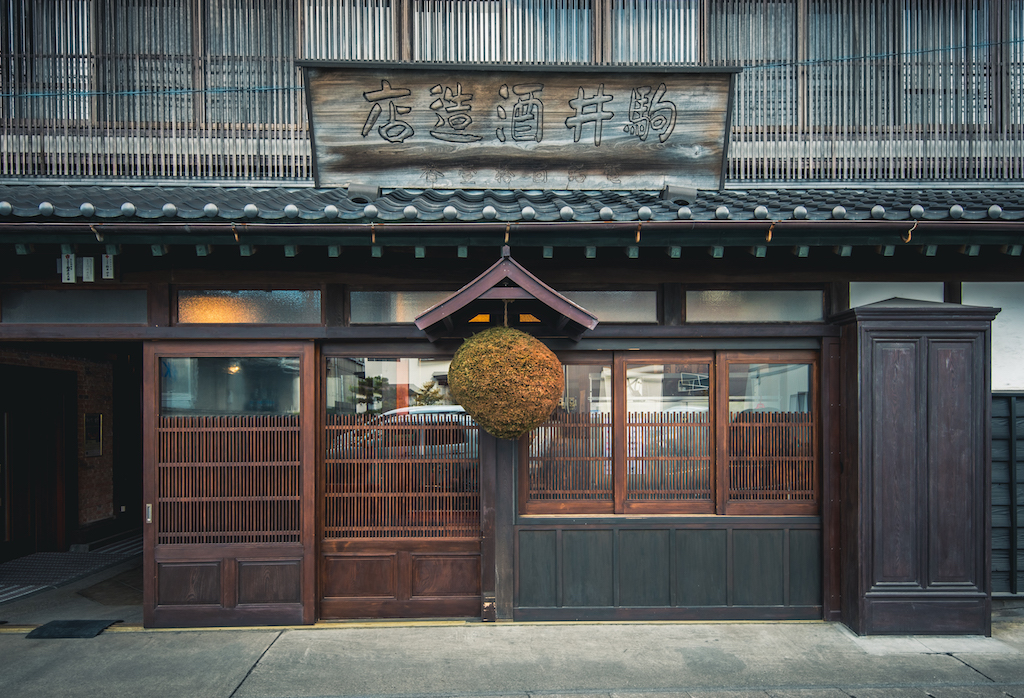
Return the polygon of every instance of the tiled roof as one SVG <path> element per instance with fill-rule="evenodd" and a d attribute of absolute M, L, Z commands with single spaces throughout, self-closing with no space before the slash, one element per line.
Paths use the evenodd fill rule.
<path fill-rule="evenodd" d="M 0 223 L 73 219 L 80 222 L 175 221 L 240 221 L 294 223 L 449 222 L 553 222 L 717 220 L 830 220 L 834 219 L 896 221 L 910 220 L 939 221 L 1024 220 L 1024 187 L 996 186 L 989 188 L 793 188 L 699 191 L 691 202 L 663 198 L 659 191 L 459 190 L 387 190 L 372 200 L 348 193 L 347 189 L 320 189 L 296 187 L 130 186 L 0 184 Z"/>

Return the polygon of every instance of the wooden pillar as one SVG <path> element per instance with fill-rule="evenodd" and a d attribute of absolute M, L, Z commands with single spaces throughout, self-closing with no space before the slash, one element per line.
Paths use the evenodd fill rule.
<path fill-rule="evenodd" d="M 990 544 L 990 328 L 997 309 L 893 299 L 843 312 L 834 321 L 842 327 L 841 487 L 842 555 L 842 620 L 858 634 L 991 634 Z"/>
<path fill-rule="evenodd" d="M 482 618 L 486 621 L 512 620 L 513 614 L 514 575 L 513 558 L 514 551 L 513 530 L 515 506 L 514 498 L 516 478 L 517 442 L 497 439 L 481 429 L 480 434 L 482 560 Z"/>

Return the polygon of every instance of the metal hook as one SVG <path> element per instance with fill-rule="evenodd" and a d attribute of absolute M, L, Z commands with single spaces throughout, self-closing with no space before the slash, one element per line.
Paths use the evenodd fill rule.
<path fill-rule="evenodd" d="M 766 242 L 771 242 L 773 237 L 773 230 L 775 226 L 779 221 L 773 221 L 770 226 L 766 234 Z"/>
<path fill-rule="evenodd" d="M 98 242 L 103 242 L 104 238 L 103 234 L 98 231 L 93 225 L 90 225 L 90 229 L 93 233 L 95 237 Z"/>
<path fill-rule="evenodd" d="M 506 221 L 506 226 L 504 236 L 504 244 L 508 244 L 509 240 L 510 232 L 510 223 Z"/>
<path fill-rule="evenodd" d="M 375 223 L 371 222 L 371 244 L 376 244 Z"/>
<path fill-rule="evenodd" d="M 240 240 L 239 235 L 236 229 L 236 225 L 233 221 L 231 225 L 231 229 L 235 242 L 239 244 Z"/>
<path fill-rule="evenodd" d="M 635 243 L 639 243 L 641 239 L 641 231 L 643 220 L 638 221 L 638 225 L 636 230 L 635 239 Z"/>
<path fill-rule="evenodd" d="M 919 221 L 915 220 L 914 224 L 911 229 L 906 232 L 905 236 L 901 236 L 902 241 L 905 243 L 909 243 L 911 240 L 913 231 L 917 228 Z"/>

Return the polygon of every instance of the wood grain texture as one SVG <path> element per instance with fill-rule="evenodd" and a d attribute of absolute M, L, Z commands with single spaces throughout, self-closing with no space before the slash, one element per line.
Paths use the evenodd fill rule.
<path fill-rule="evenodd" d="M 429 69 L 310 67 L 305 68 L 318 186 L 346 186 L 350 181 L 386 181 L 390 186 L 477 189 L 649 189 L 672 183 L 714 190 L 720 187 L 731 79 L 729 73 L 559 72 L 455 71 L 434 66 Z"/>

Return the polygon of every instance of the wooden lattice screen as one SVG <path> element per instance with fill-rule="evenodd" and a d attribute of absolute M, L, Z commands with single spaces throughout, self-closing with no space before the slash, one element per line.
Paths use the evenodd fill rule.
<path fill-rule="evenodd" d="M 556 415 L 531 433 L 528 458 L 529 480 L 529 499 L 535 500 L 584 501 L 611 501 L 613 496 L 612 471 L 612 418 L 610 413 L 563 414 Z"/>
<path fill-rule="evenodd" d="M 296 416 L 248 416 L 158 417 L 157 488 L 157 544 L 169 544 L 298 542 L 300 538 L 300 418 Z"/>
<path fill-rule="evenodd" d="M 732 415 L 728 430 L 729 455 L 728 460 L 728 500 L 733 501 L 760 502 L 769 501 L 816 501 L 818 488 L 815 450 L 817 426 L 813 414 L 805 412 L 745 412 Z"/>
<path fill-rule="evenodd" d="M 637 501 L 666 500 L 712 500 L 710 441 L 711 424 L 709 412 L 688 412 L 654 412 L 644 413 L 632 412 L 627 414 L 626 498 Z"/>
<path fill-rule="evenodd" d="M 478 428 L 467 414 L 456 412 L 428 412 L 420 414 L 350 415 L 328 415 L 326 422 L 325 494 L 324 539 L 365 538 L 443 538 L 478 537 L 480 533 Z"/>

